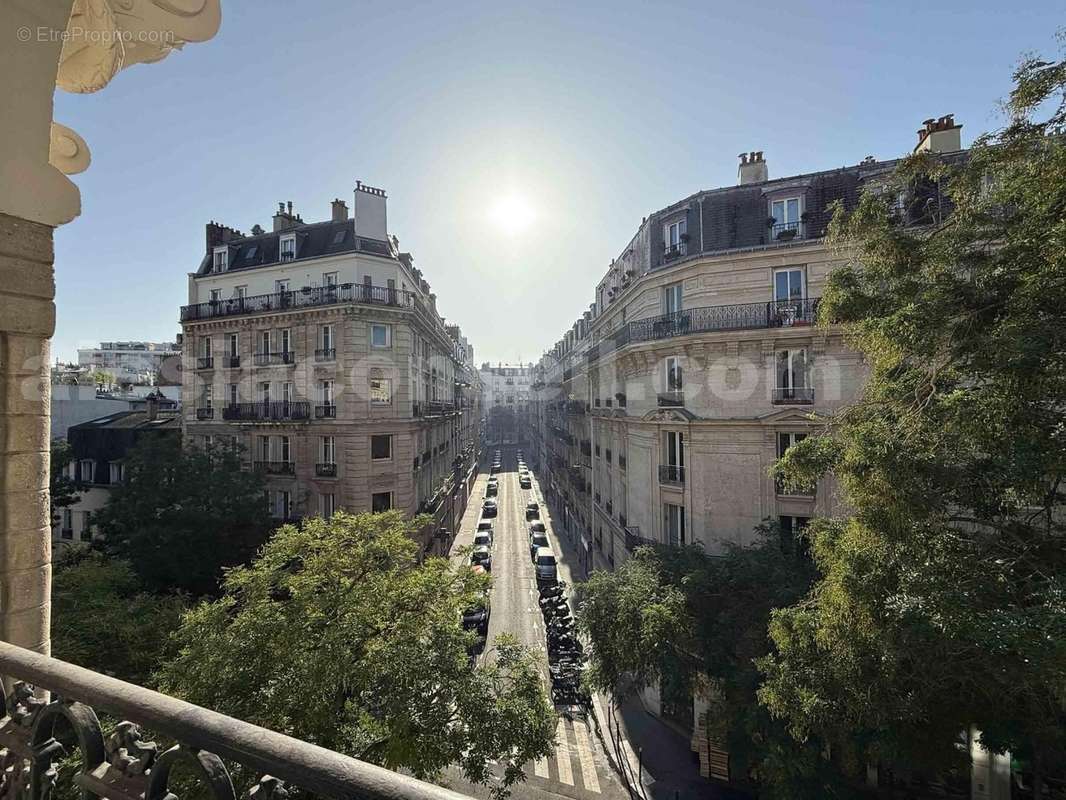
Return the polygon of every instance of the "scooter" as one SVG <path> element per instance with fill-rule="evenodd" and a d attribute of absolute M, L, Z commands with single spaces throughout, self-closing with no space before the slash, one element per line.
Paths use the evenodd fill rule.
<path fill-rule="evenodd" d="M 540 600 L 539 605 L 542 610 L 544 610 L 554 606 L 564 605 L 568 605 L 565 596 L 556 596 L 552 597 L 547 597 Z"/>
<path fill-rule="evenodd" d="M 552 597 L 557 597 L 563 595 L 565 592 L 566 583 L 560 580 L 557 584 L 545 586 L 540 589 L 540 595 L 542 599 Z"/>

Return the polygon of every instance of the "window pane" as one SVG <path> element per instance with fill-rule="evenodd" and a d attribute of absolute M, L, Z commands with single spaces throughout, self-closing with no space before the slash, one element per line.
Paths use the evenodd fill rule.
<path fill-rule="evenodd" d="M 784 222 L 784 205 L 783 201 L 774 201 L 772 204 L 772 210 L 771 214 L 774 218 L 776 223 L 780 223 Z"/>
<path fill-rule="evenodd" d="M 787 201 L 787 217 L 786 222 L 794 223 L 799 220 L 799 199 L 791 199 Z"/>
<path fill-rule="evenodd" d="M 788 299 L 788 273 L 784 271 L 779 271 L 775 277 L 775 292 L 774 299 L 780 301 Z"/>
<path fill-rule="evenodd" d="M 387 435 L 376 435 L 371 437 L 371 450 L 372 459 L 387 459 L 391 458 L 391 436 Z"/>

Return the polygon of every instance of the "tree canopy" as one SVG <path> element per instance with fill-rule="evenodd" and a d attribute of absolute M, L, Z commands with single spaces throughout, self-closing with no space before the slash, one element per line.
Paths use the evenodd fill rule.
<path fill-rule="evenodd" d="M 184 448 L 175 437 L 146 436 L 131 450 L 124 465 L 125 480 L 114 488 L 108 504 L 95 518 L 107 552 L 129 563 L 151 592 L 183 591 L 195 596 L 216 594 L 224 568 L 247 562 L 266 539 L 273 526 L 268 514 L 263 477 L 242 467 L 240 450 L 231 446 L 215 445 L 204 448 Z"/>
<path fill-rule="evenodd" d="M 1027 58 L 1018 68 L 1003 130 L 978 140 L 967 157 L 916 155 L 903 163 L 890 193 L 948 210 L 919 227 L 900 225 L 881 198 L 868 193 L 853 214 L 836 213 L 830 236 L 848 262 L 831 274 L 820 306 L 821 322 L 840 324 L 869 363 L 869 378 L 860 401 L 837 415 L 820 437 L 811 437 L 789 450 L 777 469 L 786 482 L 805 484 L 831 470 L 840 482 L 850 508 L 848 515 L 811 522 L 812 552 L 822 576 L 807 599 L 773 615 L 774 653 L 760 662 L 767 678 L 759 697 L 801 739 L 815 735 L 837 744 L 863 742 L 867 759 L 896 759 L 941 770 L 960 762 L 957 735 L 974 724 L 987 745 L 1032 759 L 1035 775 L 1066 757 L 1066 564 L 1063 479 L 1066 469 L 1066 148 L 1064 140 L 1066 64 Z"/>
<path fill-rule="evenodd" d="M 341 513 L 279 528 L 252 564 L 226 573 L 223 596 L 188 613 L 176 635 L 180 653 L 162 668 L 162 689 L 199 704 L 392 769 L 404 768 L 420 778 L 436 778 L 446 766 L 457 763 L 470 781 L 487 783 L 489 760 L 505 765 L 501 791 L 522 778 L 521 765 L 551 753 L 556 715 L 546 696 L 535 657 L 508 638 L 497 638 L 492 663 L 472 667 L 467 654 L 475 635 L 462 629 L 462 612 L 478 602 L 488 588 L 488 577 L 444 559 L 417 560 L 417 546 L 408 533 L 422 521 L 405 522 L 397 511 L 374 515 Z"/>

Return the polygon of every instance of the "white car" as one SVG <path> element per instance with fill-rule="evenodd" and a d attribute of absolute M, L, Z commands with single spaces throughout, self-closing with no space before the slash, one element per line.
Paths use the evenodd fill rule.
<path fill-rule="evenodd" d="M 475 534 L 473 544 L 475 548 L 483 546 L 486 547 L 491 547 L 493 543 L 493 538 L 491 528 L 490 530 L 480 531 Z"/>

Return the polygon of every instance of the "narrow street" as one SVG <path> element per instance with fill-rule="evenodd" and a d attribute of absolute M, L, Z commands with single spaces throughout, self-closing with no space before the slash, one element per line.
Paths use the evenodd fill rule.
<path fill-rule="evenodd" d="M 491 642 L 500 633 L 511 633 L 520 643 L 541 654 L 546 689 L 550 687 L 547 675 L 547 654 L 544 623 L 538 604 L 539 596 L 528 546 L 528 524 L 525 518 L 525 505 L 533 499 L 541 503 L 541 517 L 558 560 L 560 579 L 569 583 L 570 568 L 565 551 L 559 545 L 549 514 L 540 494 L 535 476 L 530 490 L 520 489 L 515 445 L 500 446 L 502 467 L 499 473 L 499 515 L 493 520 L 492 576 L 493 582 L 487 651 L 480 658 L 491 657 Z M 585 800 L 618 800 L 629 796 L 614 773 L 598 738 L 594 722 L 577 713 L 570 715 L 560 713 L 556 736 L 557 748 L 551 757 L 526 766 L 527 781 L 513 788 L 515 798 L 542 798 L 559 795 Z M 452 549 L 452 558 L 460 558 L 458 550 L 470 547 L 481 513 L 488 473 L 496 448 L 488 445 L 485 450 L 486 459 Z M 489 795 L 485 787 L 473 787 L 452 774 L 453 787 L 482 798 Z"/>

